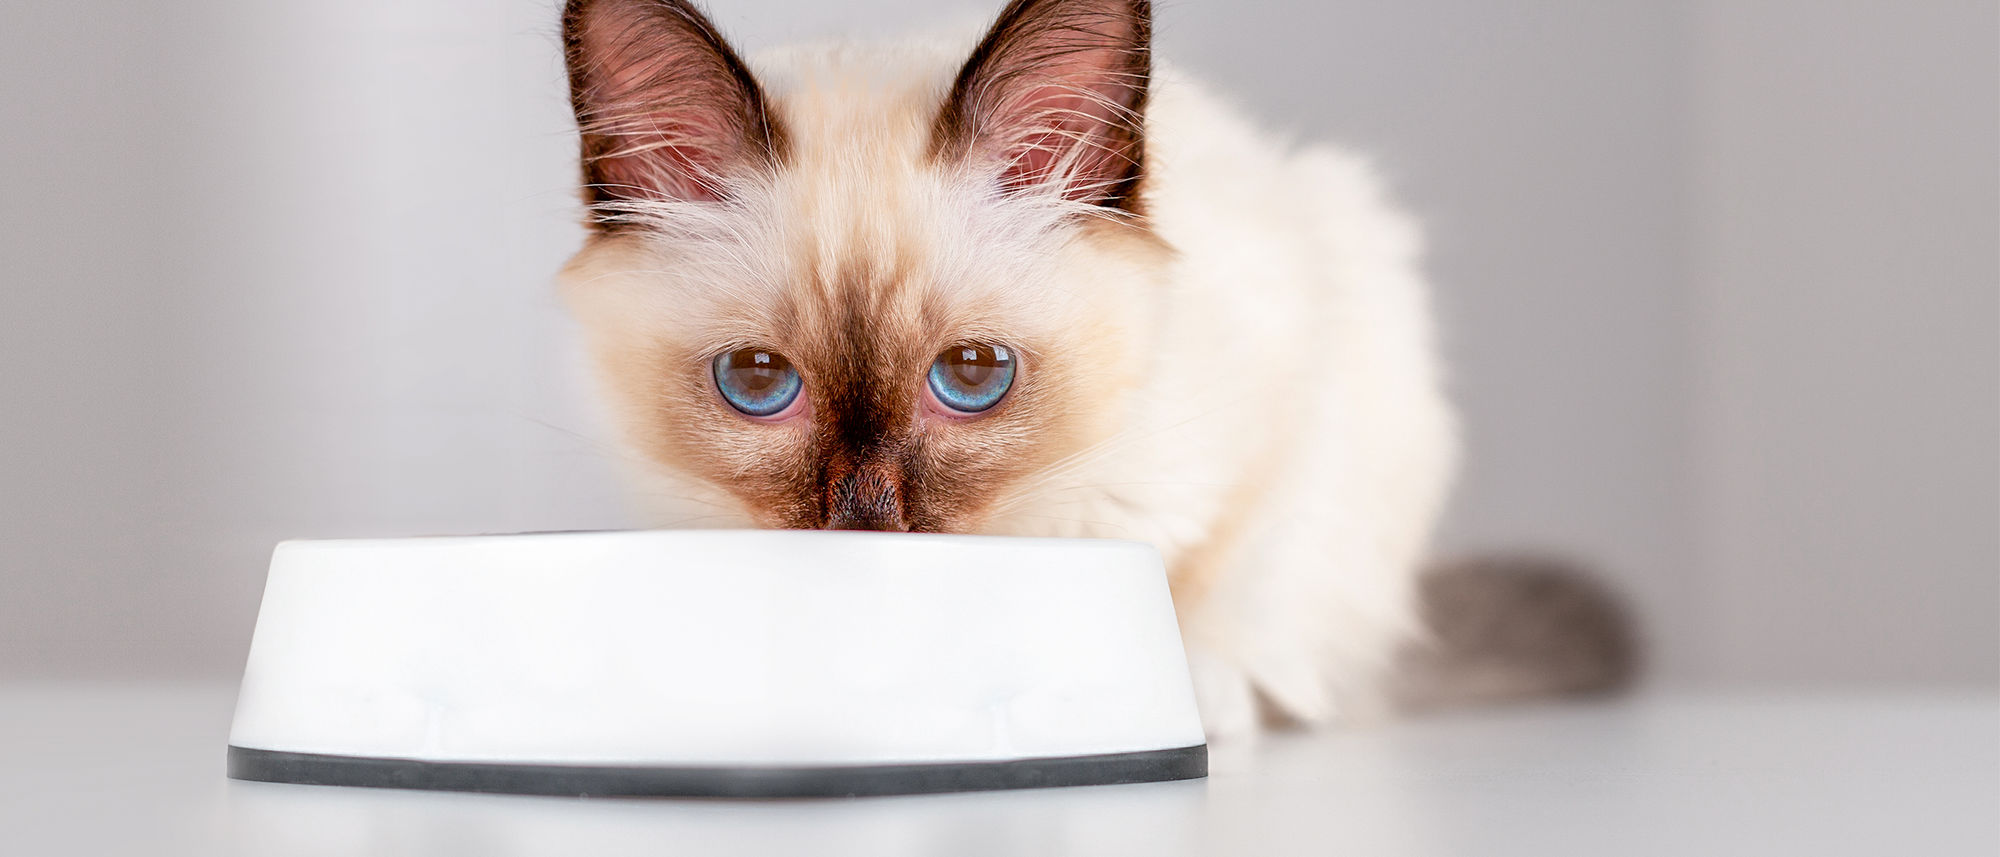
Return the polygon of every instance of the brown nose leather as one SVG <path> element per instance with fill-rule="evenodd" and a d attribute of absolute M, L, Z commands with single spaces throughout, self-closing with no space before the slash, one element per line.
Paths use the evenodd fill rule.
<path fill-rule="evenodd" d="M 837 530 L 908 531 L 908 525 L 896 479 L 892 473 L 884 473 L 877 467 L 866 466 L 852 470 L 828 483 L 826 508 L 829 512 L 825 528 Z"/>

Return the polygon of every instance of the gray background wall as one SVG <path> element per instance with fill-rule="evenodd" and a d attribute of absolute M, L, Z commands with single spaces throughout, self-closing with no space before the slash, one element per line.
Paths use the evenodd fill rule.
<path fill-rule="evenodd" d="M 1470 461 L 1445 539 L 1450 547 L 1553 546 L 1592 558 L 1634 595 L 1652 626 L 1664 681 L 1700 682 L 2000 684 L 2000 10 L 1981 2 L 1342 0 L 1324 3 L 1180 1 L 1161 5 L 1161 54 L 1231 91 L 1275 128 L 1368 150 L 1430 227 L 1433 271 L 1471 439 Z M 574 243 L 569 134 L 551 8 L 544 0 L 365 0 L 343 4 L 7 2 L 0 37 L 0 502 L 0 675 L 225 675 L 240 666 L 270 544 L 282 538 L 617 526 L 626 520 L 549 278 Z M 716 0 L 716 19 L 747 48 L 805 36 L 971 21 L 991 9 L 916 1 Z"/>

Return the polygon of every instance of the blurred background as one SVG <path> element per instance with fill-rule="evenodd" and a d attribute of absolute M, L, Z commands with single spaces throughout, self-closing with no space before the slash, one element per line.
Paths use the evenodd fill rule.
<path fill-rule="evenodd" d="M 1274 130 L 1369 152 L 1422 220 L 1470 455 L 1443 539 L 1448 549 L 1550 548 L 1588 558 L 1637 601 L 1654 640 L 1658 681 L 1691 684 L 2000 686 L 2000 8 L 1972 0 L 1825 4 L 1811 0 L 1328 0 L 1168 0 L 1159 5 L 1159 54 L 1227 91 Z M 230 677 L 241 667 L 271 545 L 283 538 L 486 532 L 629 525 L 551 276 L 581 238 L 554 0 L 353 0 L 349 2 L 6 0 L 0 60 L 0 676 Z M 713 17 L 747 51 L 801 38 L 978 24 L 1001 0 L 712 0 Z"/>

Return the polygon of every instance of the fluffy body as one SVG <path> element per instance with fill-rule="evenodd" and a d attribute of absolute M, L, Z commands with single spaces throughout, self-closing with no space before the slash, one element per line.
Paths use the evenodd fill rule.
<path fill-rule="evenodd" d="M 1384 706 L 1387 672 L 1399 647 L 1416 633 L 1415 579 L 1455 461 L 1453 420 L 1441 389 L 1415 229 L 1363 161 L 1329 148 L 1291 148 L 1171 71 L 1155 72 L 1147 111 L 1140 213 L 1091 211 L 1056 194 L 997 194 L 987 173 L 940 163 L 933 155 L 934 117 L 972 43 L 947 39 L 878 47 L 820 47 L 761 54 L 749 62 L 789 146 L 781 167 L 735 181 L 727 204 L 641 199 L 619 210 L 634 228 L 600 231 L 563 272 L 564 290 L 586 333 L 615 422 L 633 449 L 638 489 L 658 525 L 678 527 L 812 526 L 826 469 L 894 459 L 912 529 L 1147 540 L 1165 556 L 1206 723 L 1214 735 L 1248 734 L 1271 715 L 1307 722 L 1370 716 Z M 1009 342 L 1022 354 L 1022 375 L 1004 408 L 981 420 L 933 419 L 918 405 L 924 368 L 940 348 L 966 340 Z M 704 361 L 720 349 L 751 344 L 774 346 L 800 365 L 815 414 L 786 427 L 748 421 L 718 401 Z M 829 466 L 825 430 L 811 421 L 834 401 L 870 403 L 878 435 Z"/>

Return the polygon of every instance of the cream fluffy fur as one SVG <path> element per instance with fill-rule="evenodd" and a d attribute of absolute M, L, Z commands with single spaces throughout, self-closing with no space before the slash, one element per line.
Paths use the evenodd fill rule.
<path fill-rule="evenodd" d="M 974 328 L 1041 346 L 1026 370 L 1072 361 L 1070 383 L 1088 397 L 1067 430 L 1074 439 L 1013 485 L 969 528 L 991 533 L 1132 538 L 1153 542 L 1167 558 L 1207 728 L 1216 736 L 1254 732 L 1265 699 L 1274 713 L 1309 722 L 1366 716 L 1382 708 L 1381 687 L 1394 650 L 1416 631 L 1412 586 L 1454 465 L 1454 421 L 1442 395 L 1424 284 L 1417 273 L 1418 233 L 1361 160 L 1326 148 L 1290 149 L 1169 70 L 1156 72 L 1146 126 L 1145 214 L 1158 243 L 1079 237 L 1056 202 L 1010 201 L 966 189 L 978 177 L 942 176 L 920 165 L 927 123 L 971 43 L 949 40 L 880 49 L 812 49 L 765 55 L 750 62 L 798 145 L 785 176 L 746 189 L 759 199 L 722 220 L 661 205 L 653 235 L 599 238 L 565 271 L 565 288 L 592 341 L 617 418 L 646 461 L 644 490 L 661 525 L 753 526 L 765 523 L 734 494 L 653 447 L 662 393 L 644 383 L 654 341 L 685 351 L 785 335 L 759 308 L 815 258 L 913 257 Z"/>

